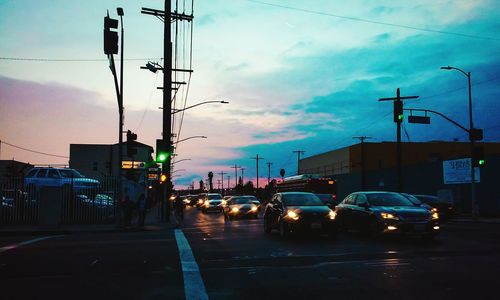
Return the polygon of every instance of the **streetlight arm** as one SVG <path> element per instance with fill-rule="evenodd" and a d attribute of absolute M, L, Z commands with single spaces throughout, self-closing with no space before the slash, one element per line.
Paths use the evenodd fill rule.
<path fill-rule="evenodd" d="M 466 72 L 459 68 L 454 67 L 450 66 L 446 66 L 448 67 L 442 67 L 439 69 L 448 70 L 456 70 L 464 74 L 465 76 L 470 77 L 470 73 L 466 73 Z"/>
<path fill-rule="evenodd" d="M 175 142 L 172 143 L 175 144 L 191 139 L 196 138 L 202 138 L 206 139 L 207 137 L 208 136 L 203 136 L 197 135 L 199 136 L 193 136 L 183 139 L 179 140 Z"/>
<path fill-rule="evenodd" d="M 227 104 L 230 102 L 224 101 L 207 101 L 199 103 L 198 103 L 187 107 L 182 109 L 174 110 L 172 110 L 172 114 L 173 114 L 190 109 L 197 106 L 204 105 L 202 104 L 215 103 Z"/>

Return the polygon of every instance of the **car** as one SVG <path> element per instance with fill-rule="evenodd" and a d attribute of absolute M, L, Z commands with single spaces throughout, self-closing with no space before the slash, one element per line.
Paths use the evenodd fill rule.
<path fill-rule="evenodd" d="M 415 197 L 423 203 L 437 210 L 442 220 L 442 221 L 446 221 L 454 216 L 455 212 L 455 210 L 453 204 L 441 199 L 437 196 L 431 195 L 412 195 Z"/>
<path fill-rule="evenodd" d="M 225 220 L 231 220 L 235 218 L 242 218 L 246 217 L 253 218 L 258 218 L 258 206 L 254 202 L 256 198 L 253 196 L 234 196 L 228 199 L 225 206 L 223 206 L 223 211 Z"/>
<path fill-rule="evenodd" d="M 275 194 L 267 205 L 264 212 L 264 233 L 270 233 L 274 229 L 278 229 L 281 236 L 286 237 L 293 233 L 308 232 L 315 231 L 328 234 L 331 238 L 335 238 L 337 234 L 336 212 L 332 210 L 320 200 L 317 196 L 312 193 L 304 192 L 284 192 Z"/>
<path fill-rule="evenodd" d="M 206 193 L 200 193 L 202 194 L 198 194 L 195 198 L 195 206 L 196 208 L 201 210 L 201 208 L 205 201 L 208 200 L 208 194 Z"/>
<path fill-rule="evenodd" d="M 344 230 L 353 229 L 368 233 L 372 236 L 377 236 L 381 234 L 399 234 L 418 235 L 430 239 L 434 238 L 440 231 L 439 220 L 439 213 L 430 211 L 426 208 L 414 205 L 411 201 L 399 193 L 383 191 L 364 191 L 351 193 L 341 203 L 336 206 L 336 211 L 340 228 Z"/>
<path fill-rule="evenodd" d="M 416 206 L 420 206 L 425 208 L 433 212 L 436 212 L 437 210 L 429 205 L 422 202 L 417 198 L 414 195 L 406 193 L 400 193 L 409 200 Z"/>
<path fill-rule="evenodd" d="M 336 195 L 330 194 L 316 194 L 318 193 L 314 194 L 323 201 L 322 202 L 328 206 L 333 210 L 338 203 Z"/>
<path fill-rule="evenodd" d="M 43 186 L 60 187 L 65 191 L 69 191 L 72 189 L 75 194 L 85 194 L 92 197 L 96 195 L 100 186 L 100 182 L 97 180 L 85 177 L 75 169 L 67 168 L 41 167 L 35 167 L 28 172 L 24 180 L 24 185 L 27 192 L 33 194 L 39 191 Z"/>
<path fill-rule="evenodd" d="M 206 199 L 201 209 L 203 213 L 207 213 L 211 211 L 220 212 L 222 212 L 222 208 L 221 204 L 223 200 L 221 199 L 212 199 L 211 200 L 207 200 Z"/>

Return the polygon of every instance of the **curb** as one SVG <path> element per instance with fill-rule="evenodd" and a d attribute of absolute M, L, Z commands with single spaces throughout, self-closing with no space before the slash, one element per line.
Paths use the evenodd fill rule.
<path fill-rule="evenodd" d="M 108 233 L 122 233 L 141 232 L 152 231 L 169 230 L 173 228 L 170 224 L 151 224 L 145 226 L 141 228 L 137 227 L 123 227 L 101 228 L 48 228 L 16 229 L 12 229 L 0 230 L 0 235 L 5 236 L 22 236 L 29 235 L 33 236 L 44 235 L 58 235 L 62 234 L 66 235 L 77 234 L 85 234 Z"/>

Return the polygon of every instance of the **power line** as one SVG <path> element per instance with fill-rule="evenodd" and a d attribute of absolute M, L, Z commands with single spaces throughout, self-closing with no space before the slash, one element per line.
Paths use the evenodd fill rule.
<path fill-rule="evenodd" d="M 38 154 L 55 157 L 64 158 L 70 158 L 66 156 L 64 156 L 52 154 L 47 153 L 34 150 L 22 147 L 15 145 L 9 143 L 4 141 L 5 140 L 0 140 L 0 144 L 5 144 L 12 147 L 22 150 Z"/>
<path fill-rule="evenodd" d="M 74 59 L 67 59 L 45 58 L 31 58 L 9 57 L 0 57 L 0 60 L 21 61 L 28 61 L 49 62 L 91 62 L 104 61 L 108 61 L 108 59 L 82 59 L 78 58 Z M 154 60 L 158 60 L 163 58 L 130 58 L 128 59 L 124 59 L 124 61 L 135 61 Z M 119 61 L 118 58 L 117 61 Z"/>
<path fill-rule="evenodd" d="M 487 40 L 500 41 L 500 39 L 491 37 L 486 37 L 446 31 L 430 29 L 412 26 L 385 22 L 377 21 L 354 17 L 345 16 L 322 12 L 306 9 L 276 4 L 261 1 L 253 0 L 246 0 L 254 3 L 264 5 L 286 9 L 298 11 L 313 14 L 326 16 L 354 21 L 367 23 L 388 26 L 408 29 L 433 33 L 451 35 L 469 38 Z"/>

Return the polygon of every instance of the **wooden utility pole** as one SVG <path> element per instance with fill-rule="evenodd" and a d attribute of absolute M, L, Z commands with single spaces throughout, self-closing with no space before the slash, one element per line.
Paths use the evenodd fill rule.
<path fill-rule="evenodd" d="M 238 184 L 237 179 L 238 181 L 237 171 L 240 167 L 241 169 L 241 166 L 237 166 L 237 164 L 234 164 L 236 165 L 229 167 L 232 168 L 235 170 L 235 189 Z"/>
<path fill-rule="evenodd" d="M 168 152 L 166 160 L 162 162 L 162 172 L 167 176 L 168 180 L 162 187 L 162 217 L 165 216 L 165 221 L 170 221 L 170 206 L 168 200 L 172 192 L 171 163 L 171 159 L 173 155 L 172 138 L 172 88 L 172 71 L 181 72 L 192 72 L 192 70 L 172 69 L 172 46 L 171 25 L 172 21 L 180 20 L 189 22 L 193 20 L 193 15 L 180 14 L 176 12 L 171 13 L 171 0 L 165 0 L 164 11 L 146 8 L 142 8 L 141 13 L 155 16 L 161 19 L 164 24 L 164 39 L 163 41 L 164 51 L 163 55 L 164 59 L 164 66 L 156 69 L 163 70 L 163 87 L 160 88 L 163 90 L 163 107 L 162 146 L 169 149 L 155 149 L 158 151 Z"/>
<path fill-rule="evenodd" d="M 271 175 L 270 177 L 271 171 L 271 167 L 272 163 L 271 162 L 267 162 L 268 170 L 268 185 L 270 182 Z"/>
<path fill-rule="evenodd" d="M 259 160 L 265 159 L 261 157 L 260 158 L 258 154 L 255 156 L 257 157 L 253 157 L 250 159 L 255 159 L 256 161 L 256 181 L 257 181 L 256 186 L 257 190 L 259 187 Z"/>

